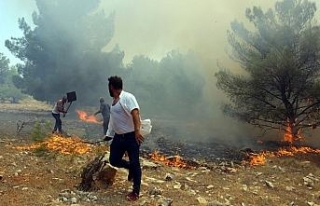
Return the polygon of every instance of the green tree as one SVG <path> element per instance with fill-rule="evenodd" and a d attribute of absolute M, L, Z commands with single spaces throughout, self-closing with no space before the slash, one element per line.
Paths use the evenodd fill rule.
<path fill-rule="evenodd" d="M 0 84 L 4 84 L 7 80 L 9 69 L 9 63 L 10 63 L 9 59 L 5 56 L 4 57 L 3 53 L 0 53 Z"/>
<path fill-rule="evenodd" d="M 165 92 L 164 95 L 160 95 L 160 98 L 163 98 L 164 105 L 168 113 L 173 114 L 179 114 L 180 118 L 182 116 L 185 118 L 194 118 L 194 115 L 200 114 L 198 110 L 193 110 L 201 103 L 203 92 L 203 88 L 205 84 L 204 78 L 200 75 L 204 70 L 203 65 L 193 52 L 189 52 L 185 54 L 182 54 L 176 51 L 172 51 L 164 58 L 160 62 L 160 71 L 159 78 L 162 82 L 162 86 Z"/>
<path fill-rule="evenodd" d="M 21 92 L 13 83 L 13 76 L 17 75 L 17 69 L 14 67 L 10 67 L 9 64 L 10 62 L 8 58 L 1 53 L 0 54 L 0 97 L 1 101 L 8 99 L 10 99 L 14 103 L 16 102 L 23 97 L 22 93 Z"/>
<path fill-rule="evenodd" d="M 36 0 L 38 9 L 38 13 L 34 12 L 32 16 L 33 18 L 34 28 L 27 24 L 24 18 L 19 19 L 19 27 L 23 32 L 24 36 L 20 38 L 12 38 L 5 42 L 8 49 L 17 57 L 23 61 L 23 64 L 18 65 L 19 76 L 15 76 L 14 83 L 26 93 L 31 95 L 38 100 L 54 101 L 62 95 L 69 91 L 77 90 L 79 102 L 86 103 L 92 103 L 93 98 L 97 99 L 101 94 L 106 92 L 105 85 L 96 82 L 106 82 L 106 77 L 115 70 L 122 67 L 123 52 L 114 49 L 111 53 L 102 52 L 102 50 L 110 41 L 113 35 L 114 29 L 114 14 L 110 14 L 107 18 L 103 11 L 98 10 L 100 0 L 54 0 L 50 1 L 42 0 Z"/>
<path fill-rule="evenodd" d="M 183 54 L 176 51 L 172 51 L 160 61 L 156 61 L 144 56 L 136 56 L 128 67 L 125 76 L 125 86 L 137 96 L 140 100 L 143 110 L 149 114 L 176 117 L 184 120 L 187 118 L 192 118 L 199 113 L 195 108 L 201 103 L 204 83 L 204 79 L 200 74 L 203 69 L 202 65 L 194 53 L 190 52 Z"/>
<path fill-rule="evenodd" d="M 264 128 L 282 129 L 286 132 L 290 132 L 292 137 L 286 140 L 292 142 L 300 139 L 300 132 L 302 128 L 315 127 L 319 125 L 320 87 L 319 81 L 320 57 L 320 31 L 313 18 L 316 11 L 316 4 L 305 0 L 285 0 L 275 3 L 274 10 L 270 9 L 264 13 L 261 8 L 255 7 L 246 10 L 246 17 L 253 26 L 252 29 L 247 29 L 244 24 L 236 21 L 231 23 L 231 30 L 228 34 L 228 40 L 234 51 L 232 58 L 237 61 L 244 72 L 240 73 L 233 72 L 225 69 L 216 73 L 218 88 L 222 90 L 226 93 L 230 100 L 224 107 L 224 111 L 231 116 L 237 117 L 251 124 Z"/>

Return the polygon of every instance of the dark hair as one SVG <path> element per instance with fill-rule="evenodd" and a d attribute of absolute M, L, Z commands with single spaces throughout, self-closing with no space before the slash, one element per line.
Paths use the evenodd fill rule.
<path fill-rule="evenodd" d="M 108 78 L 109 84 L 110 87 L 112 85 L 114 89 L 122 89 L 123 87 L 123 83 L 121 77 L 116 76 L 112 76 Z"/>

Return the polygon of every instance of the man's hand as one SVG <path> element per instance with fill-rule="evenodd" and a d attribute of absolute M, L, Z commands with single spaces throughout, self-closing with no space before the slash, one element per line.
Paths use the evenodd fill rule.
<path fill-rule="evenodd" d="M 105 136 L 103 140 L 104 141 L 109 141 L 113 139 L 112 137 L 106 136 Z"/>
<path fill-rule="evenodd" d="M 133 109 L 131 112 L 131 113 L 133 120 L 135 131 L 135 137 L 138 144 L 140 144 L 144 141 L 144 137 L 142 135 L 140 131 L 140 126 L 141 126 L 139 110 L 137 109 Z"/>
<path fill-rule="evenodd" d="M 144 138 L 140 132 L 140 130 L 136 130 L 135 133 L 135 137 L 138 144 L 140 144 L 144 142 Z"/>
<path fill-rule="evenodd" d="M 62 117 L 65 117 L 66 115 L 66 113 L 63 113 Z"/>

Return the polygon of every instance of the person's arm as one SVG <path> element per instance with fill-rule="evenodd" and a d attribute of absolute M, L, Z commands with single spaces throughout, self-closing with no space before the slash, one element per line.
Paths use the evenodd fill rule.
<path fill-rule="evenodd" d="M 100 111 L 102 110 L 99 110 L 93 114 L 96 115 L 102 112 Z"/>
<path fill-rule="evenodd" d="M 135 137 L 138 143 L 140 144 L 144 141 L 144 137 L 142 135 L 140 130 L 141 124 L 140 114 L 138 109 L 133 109 L 131 112 L 132 117 L 133 119 L 134 127 Z"/>
<path fill-rule="evenodd" d="M 104 105 L 100 105 L 100 109 L 96 112 L 93 114 L 95 115 L 99 114 L 100 112 L 101 114 L 104 108 Z"/>

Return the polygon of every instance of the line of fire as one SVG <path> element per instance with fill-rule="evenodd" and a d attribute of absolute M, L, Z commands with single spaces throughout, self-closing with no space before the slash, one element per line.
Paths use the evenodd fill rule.
<path fill-rule="evenodd" d="M 297 130 L 297 132 L 293 132 L 294 127 L 288 122 L 284 132 L 282 140 L 276 142 L 276 145 L 268 150 L 255 151 L 249 147 L 235 152 L 239 152 L 238 157 L 234 159 L 234 155 L 230 155 L 230 159 L 242 165 L 257 166 L 267 164 L 268 158 L 292 156 L 302 154 L 320 154 L 320 149 L 313 148 L 309 146 L 302 146 L 294 143 L 302 143 L 304 138 L 301 133 L 301 129 Z M 53 134 L 44 141 L 25 146 L 16 147 L 16 149 L 25 150 L 25 149 L 32 150 L 42 147 L 46 147 L 47 149 L 65 154 L 82 154 L 91 152 L 96 145 L 95 142 L 90 142 L 74 135 L 70 138 L 66 138 L 55 134 Z M 197 161 L 185 158 L 179 154 L 179 149 L 174 152 L 170 146 L 164 146 L 161 151 L 157 149 L 152 151 L 146 151 L 144 150 L 141 152 L 143 157 L 148 158 L 156 162 L 172 167 L 176 167 L 186 169 L 191 169 L 206 165 Z M 102 121 L 94 115 L 90 115 L 86 111 L 80 110 L 76 110 L 79 120 L 88 124 L 102 124 Z M 265 142 L 258 140 L 257 143 L 263 145 Z M 166 141 L 163 138 L 162 141 Z M 226 150 L 225 153 L 229 153 Z"/>
<path fill-rule="evenodd" d="M 89 142 L 79 137 L 73 135 L 69 138 L 66 138 L 60 135 L 52 134 L 44 141 L 39 143 L 35 143 L 30 145 L 16 147 L 16 149 L 25 150 L 32 150 L 36 149 L 40 147 L 45 147 L 50 150 L 62 153 L 63 154 L 83 154 L 89 152 L 91 152 L 95 142 Z M 157 149 L 147 154 L 142 152 L 143 156 L 151 159 L 157 162 L 162 163 L 168 166 L 176 167 L 180 168 L 191 169 L 195 167 L 195 163 L 187 163 L 188 161 L 183 159 L 178 153 L 172 156 L 166 156 L 165 154 L 161 154 Z M 87 112 L 83 110 L 76 110 L 76 112 L 80 121 L 90 124 L 102 124 L 102 121 L 97 117 L 95 115 L 91 115 Z"/>

